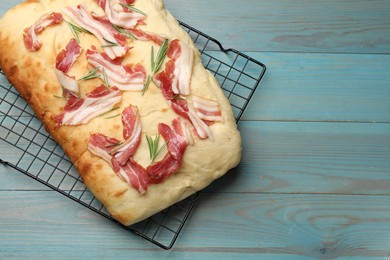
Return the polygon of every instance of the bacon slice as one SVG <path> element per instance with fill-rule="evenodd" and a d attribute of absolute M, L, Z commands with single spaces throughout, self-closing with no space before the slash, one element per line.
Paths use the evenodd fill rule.
<path fill-rule="evenodd" d="M 183 133 L 182 125 L 179 118 L 172 121 L 173 129 L 171 129 L 167 124 L 160 123 L 158 127 L 159 132 L 164 139 L 168 142 L 167 146 L 168 152 L 162 160 L 151 165 L 146 168 L 148 175 L 150 178 L 150 182 L 155 184 L 163 181 L 174 173 L 178 171 L 182 164 L 183 160 L 184 153 L 187 147 L 187 143 L 186 138 Z"/>
<path fill-rule="evenodd" d="M 150 179 L 145 168 L 141 165 L 136 162 L 135 162 L 133 158 L 131 158 L 123 165 L 119 165 L 119 164 L 114 165 L 114 169 L 117 169 L 117 174 L 128 183 L 141 194 L 145 193 L 148 187 L 151 184 Z M 115 160 L 114 159 L 114 164 L 115 164 Z"/>
<path fill-rule="evenodd" d="M 92 134 L 89 139 L 88 146 L 88 150 L 93 154 L 103 159 L 109 163 L 113 168 L 120 178 L 128 183 L 142 194 L 145 192 L 150 183 L 149 178 L 147 174 L 146 169 L 137 163 L 131 158 L 123 165 L 120 165 L 113 155 L 110 154 L 111 150 L 121 142 L 115 138 L 111 138 L 99 133 L 97 134 Z"/>
<path fill-rule="evenodd" d="M 120 90 L 116 88 L 107 89 L 103 84 L 90 93 L 84 98 L 77 98 L 71 95 L 70 95 L 66 105 L 63 112 L 59 115 L 54 118 L 57 122 L 58 125 L 76 125 L 85 124 L 94 118 L 113 109 L 115 105 L 121 101 L 122 95 Z"/>
<path fill-rule="evenodd" d="M 43 31 L 46 27 L 57 24 L 61 23 L 63 20 L 62 13 L 52 12 L 52 13 L 44 15 L 37 20 L 33 25 L 23 30 L 23 36 L 24 44 L 27 49 L 32 52 L 38 51 L 41 47 L 42 44 L 37 35 L 38 34 Z"/>
<path fill-rule="evenodd" d="M 193 95 L 192 98 L 192 102 L 198 116 L 200 118 L 205 121 L 218 122 L 223 122 L 223 119 L 221 113 L 218 102 L 216 101 L 211 100 L 203 98 Z"/>
<path fill-rule="evenodd" d="M 119 57 L 123 57 L 127 52 L 129 48 L 126 44 L 125 39 L 120 33 L 115 30 L 111 23 L 107 22 L 107 19 L 99 19 L 97 16 L 93 17 L 92 15 L 84 5 L 80 4 L 75 7 L 66 7 L 63 11 L 71 20 L 79 26 L 87 30 L 96 36 L 96 37 L 103 46 L 105 46 L 104 49 L 108 56 L 112 59 Z"/>
<path fill-rule="evenodd" d="M 101 73 L 104 68 L 109 84 L 117 87 L 121 90 L 126 91 L 140 91 L 143 89 L 144 83 L 146 76 L 146 71 L 142 65 L 138 64 L 131 66 L 124 66 L 119 63 L 115 61 L 110 59 L 105 53 L 100 53 L 95 49 L 87 50 L 86 55 L 89 64 L 95 68 L 98 68 Z"/>
<path fill-rule="evenodd" d="M 167 37 L 153 33 L 144 31 L 140 29 L 138 29 L 132 28 L 127 30 L 135 36 L 136 36 L 138 40 L 145 41 L 151 41 L 155 43 L 160 46 L 164 43 L 163 42 L 167 39 Z"/>
<path fill-rule="evenodd" d="M 110 138 L 102 134 L 94 134 L 89 137 L 88 150 L 92 153 L 108 162 L 121 179 L 128 183 L 141 194 L 144 194 L 150 184 L 150 179 L 145 168 L 136 162 L 132 157 L 138 148 L 141 140 L 141 123 L 139 114 L 137 108 L 131 105 L 122 111 L 123 136 L 126 141 L 122 142 L 114 138 Z"/>
<path fill-rule="evenodd" d="M 208 138 L 212 139 L 212 134 L 211 130 L 207 124 L 200 118 L 196 112 L 195 108 L 185 99 L 178 95 L 173 92 L 173 72 L 174 64 L 172 60 L 166 63 L 165 70 L 156 75 L 156 79 L 159 85 L 163 95 L 167 102 L 177 114 L 190 121 L 194 127 L 197 134 L 199 138 L 204 139 Z"/>
<path fill-rule="evenodd" d="M 109 20 L 113 24 L 119 26 L 123 28 L 128 29 L 134 28 L 137 24 L 145 18 L 145 15 L 132 11 L 120 5 L 121 4 L 132 4 L 136 1 L 129 1 L 121 0 L 117 1 L 113 0 L 97 0 L 97 3 L 101 6 Z"/>
<path fill-rule="evenodd" d="M 168 47 L 167 55 L 170 59 L 174 61 L 173 79 L 172 84 L 172 89 L 175 94 L 190 95 L 190 85 L 193 66 L 194 53 L 192 49 L 191 49 L 181 41 L 177 40 L 171 41 Z"/>
<path fill-rule="evenodd" d="M 94 154 L 102 158 L 106 161 L 111 164 L 112 155 L 110 154 L 111 150 L 119 144 L 120 144 L 120 141 L 114 138 L 111 138 L 99 133 L 97 134 L 92 134 L 89 139 L 88 148 L 89 151 Z"/>
<path fill-rule="evenodd" d="M 107 161 L 120 178 L 128 183 L 141 194 L 144 194 L 149 186 L 153 184 L 157 184 L 163 181 L 174 173 L 178 171 L 183 162 L 183 157 L 188 144 L 185 134 L 184 126 L 180 118 L 178 118 L 172 121 L 173 128 L 163 123 L 159 124 L 158 129 L 159 132 L 167 142 L 168 152 L 163 159 L 145 168 L 134 160 L 133 155 L 138 148 L 139 142 L 137 141 L 134 147 L 120 144 L 120 141 L 114 138 L 110 138 L 102 134 L 92 134 L 89 139 L 88 150 L 93 154 Z M 122 112 L 122 121 L 124 128 L 123 135 L 126 140 L 137 140 L 142 135 L 138 130 L 140 127 L 139 116 L 137 108 L 131 105 Z M 127 150 L 132 151 L 127 154 L 128 156 L 124 163 L 119 160 L 117 155 L 122 152 L 117 146 L 121 146 Z"/>
<path fill-rule="evenodd" d="M 83 50 L 81 48 L 78 44 L 75 39 L 72 38 L 68 44 L 67 44 L 66 48 L 59 53 L 56 58 L 56 68 L 55 73 L 56 71 L 57 78 L 63 87 L 65 96 L 69 93 L 78 96 L 79 92 L 79 89 L 77 81 L 75 78 L 68 75 L 68 72 Z"/>
<path fill-rule="evenodd" d="M 125 138 L 125 142 L 111 150 L 110 154 L 114 154 L 115 159 L 117 160 L 120 165 L 124 165 L 134 154 L 138 148 L 141 141 L 141 120 L 138 111 L 137 107 L 129 106 L 122 113 L 122 123 L 124 128 L 123 133 L 123 137 Z"/>

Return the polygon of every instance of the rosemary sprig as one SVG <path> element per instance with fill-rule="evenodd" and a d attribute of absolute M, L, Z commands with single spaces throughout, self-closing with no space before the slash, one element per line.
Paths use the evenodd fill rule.
<path fill-rule="evenodd" d="M 127 37 L 131 39 L 138 40 L 138 38 L 133 34 L 129 31 L 123 28 L 116 25 L 113 25 L 114 28 L 119 32 Z"/>
<path fill-rule="evenodd" d="M 92 34 L 89 31 L 70 22 L 66 21 L 65 22 L 67 23 L 71 30 L 73 35 L 74 35 L 75 40 L 76 38 L 77 43 L 80 43 L 80 40 L 78 36 L 78 33 L 85 33 Z"/>
<path fill-rule="evenodd" d="M 102 70 L 102 73 L 104 84 L 107 90 L 108 88 L 109 90 L 109 85 L 106 73 L 104 67 Z"/>
<path fill-rule="evenodd" d="M 155 58 L 154 49 L 152 45 L 151 50 L 151 74 L 149 75 L 148 76 L 146 80 L 142 91 L 142 96 L 146 92 L 149 86 L 151 81 L 155 82 L 154 78 L 156 74 L 160 69 L 164 61 L 167 54 L 168 48 L 168 40 L 165 40 L 161 46 Z"/>
<path fill-rule="evenodd" d="M 162 152 L 164 148 L 167 144 L 167 142 L 166 142 L 159 148 L 160 135 L 156 135 L 158 136 L 154 139 L 148 135 L 146 135 L 146 138 L 148 143 L 150 155 L 151 163 L 153 163 L 158 156 Z"/>
<path fill-rule="evenodd" d="M 172 96 L 171 99 L 172 100 L 187 100 L 179 94 L 176 94 Z"/>
<path fill-rule="evenodd" d="M 102 38 L 108 43 L 104 45 L 101 45 L 102 48 L 111 47 L 119 46 L 118 45 L 118 43 L 110 41 L 105 38 Z"/>
<path fill-rule="evenodd" d="M 115 115 L 104 117 L 104 119 L 110 119 L 120 116 L 120 114 L 115 114 Z"/>
<path fill-rule="evenodd" d="M 142 15 L 147 16 L 146 13 L 145 13 L 137 8 L 133 7 L 135 6 L 131 4 L 127 4 L 119 3 L 121 6 L 131 11 L 138 13 Z"/>
<path fill-rule="evenodd" d="M 96 68 L 90 71 L 89 72 L 87 75 L 79 79 L 79 81 L 83 80 L 87 80 L 97 78 L 99 77 L 98 73 L 97 73 L 99 69 L 99 67 Z"/>
<path fill-rule="evenodd" d="M 152 58 L 151 56 L 152 62 L 152 74 L 155 75 L 160 69 L 163 63 L 167 53 L 168 47 L 168 40 L 164 40 L 164 41 L 157 54 L 156 60 L 155 61 L 154 54 L 154 49 L 152 45 Z"/>

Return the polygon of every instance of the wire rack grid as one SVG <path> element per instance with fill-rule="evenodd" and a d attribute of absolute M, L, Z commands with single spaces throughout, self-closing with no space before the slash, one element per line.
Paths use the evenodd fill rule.
<path fill-rule="evenodd" d="M 104 207 L 85 186 L 76 170 L 62 149 L 45 130 L 42 124 L 34 115 L 33 111 L 7 80 L 0 69 L 0 145 L 8 151 L 1 153 L 0 163 L 11 167 L 97 213 L 127 230 L 143 238 L 164 249 L 171 249 L 195 205 L 197 198 L 197 193 L 143 221 L 128 227 L 122 225 L 112 218 Z M 266 70 L 265 65 L 234 49 L 224 49 L 220 43 L 215 39 L 180 21 L 181 26 L 191 37 L 201 54 L 202 61 L 205 66 L 216 78 L 230 102 L 237 122 L 239 121 Z"/>

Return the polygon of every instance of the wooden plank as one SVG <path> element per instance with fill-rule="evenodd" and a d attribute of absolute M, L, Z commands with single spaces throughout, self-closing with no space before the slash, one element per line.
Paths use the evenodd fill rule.
<path fill-rule="evenodd" d="M 288 0 L 264 1 L 249 0 L 237 8 L 237 2 L 232 0 L 221 0 L 209 1 L 205 0 L 189 1 L 184 5 L 172 0 L 166 0 L 166 5 L 176 17 L 220 40 L 225 46 L 247 51 L 321 52 L 374 53 L 390 53 L 390 36 L 388 32 L 390 28 L 390 2 L 385 0 L 367 1 L 340 1 L 302 0 L 298 1 Z"/>
<path fill-rule="evenodd" d="M 320 123 L 243 121 L 239 125 L 243 140 L 243 152 L 241 164 L 220 180 L 216 181 L 207 191 L 214 192 L 228 192 L 249 193 L 253 192 L 270 193 L 327 193 L 350 194 L 389 194 L 390 178 L 389 174 L 390 170 L 390 124 L 334 123 Z M 0 189 L 31 189 L 30 181 L 24 180 L 25 176 L 12 172 L 0 171 L 1 180 Z M 12 148 L 0 144 L 0 158 L 9 158 L 12 162 L 18 158 L 11 158 L 18 153 L 10 152 Z M 35 164 L 30 170 L 34 173 L 41 164 Z M 63 177 L 62 172 L 58 172 L 59 177 Z M 54 164 L 55 157 L 49 160 Z M 55 178 L 50 179 L 55 182 Z"/>
<path fill-rule="evenodd" d="M 333 259 L 337 257 L 363 257 L 367 256 L 380 257 L 388 256 L 388 242 L 390 238 L 390 207 L 388 196 L 343 196 L 321 195 L 276 195 L 262 194 L 202 193 L 196 208 L 175 246 L 171 251 L 164 251 L 139 238 L 128 234 L 120 228 L 110 224 L 79 206 L 61 199 L 49 192 L 33 192 L 20 191 L 12 193 L 0 191 L 0 255 L 4 257 L 17 257 L 50 258 L 58 256 L 60 249 L 61 257 L 67 258 L 84 256 L 93 257 L 104 257 L 150 258 L 175 256 L 179 258 L 188 257 L 221 257 L 231 259 L 245 255 L 252 258 L 263 256 L 270 258 L 287 257 L 305 259 Z"/>
<path fill-rule="evenodd" d="M 325 52 L 370 53 L 390 53 L 390 36 L 388 32 L 390 28 L 390 2 L 386 0 L 362 1 L 336 1 L 306 0 L 294 1 L 290 0 L 264 1 L 248 0 L 237 8 L 237 1 L 229 0 L 188 0 L 185 5 L 173 0 L 165 0 L 167 8 L 179 19 L 220 40 L 225 46 L 247 51 L 276 51 L 299 52 Z M 11 7 L 23 1 L 4 0 L 0 1 L 0 16 Z"/>
<path fill-rule="evenodd" d="M 329 123 L 275 122 L 264 122 L 246 121 L 239 124 L 243 140 L 243 149 L 242 160 L 239 166 L 208 189 L 213 192 L 243 192 L 248 193 L 255 192 L 278 193 L 325 193 L 348 194 L 389 194 L 390 176 L 390 124 Z"/>
<path fill-rule="evenodd" d="M 247 52 L 253 58 L 264 63 L 267 67 L 267 71 L 252 99 L 243 117 L 244 120 L 306 121 L 329 121 L 368 122 L 390 122 L 390 89 L 389 85 L 390 79 L 390 55 L 327 54 Z M 217 67 L 217 62 L 208 66 L 227 90 L 233 90 L 239 95 L 246 96 L 249 87 L 253 86 L 254 80 L 248 76 L 256 77 L 259 73 L 259 67 L 249 65 L 245 66 L 245 59 L 238 59 L 233 66 L 233 71 L 228 71 L 232 69 L 228 66 Z M 236 55 L 226 55 L 220 52 L 207 52 L 214 57 L 232 64 Z M 238 104 L 243 103 L 243 99 L 237 96 L 232 101 Z M 205 59 L 204 63 L 208 64 L 209 60 Z M 223 76 L 228 75 L 227 79 Z"/>

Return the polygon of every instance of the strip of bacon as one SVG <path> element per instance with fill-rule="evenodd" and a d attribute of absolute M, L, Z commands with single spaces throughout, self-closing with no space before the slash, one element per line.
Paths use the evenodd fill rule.
<path fill-rule="evenodd" d="M 177 40 L 170 41 L 168 48 L 167 55 L 170 59 L 174 61 L 174 65 L 172 87 L 174 94 L 190 95 L 190 85 L 192 73 L 193 65 L 194 53 L 192 49 L 191 49 L 181 41 Z"/>
<path fill-rule="evenodd" d="M 183 133 L 182 125 L 179 118 L 172 121 L 173 129 L 171 129 L 167 124 L 160 123 L 158 127 L 159 132 L 164 139 L 168 142 L 167 146 L 168 152 L 163 159 L 151 165 L 146 168 L 148 174 L 150 178 L 150 182 L 154 184 L 160 183 L 177 171 L 181 167 L 183 160 L 184 153 L 188 145 L 185 137 Z"/>
<path fill-rule="evenodd" d="M 138 111 L 137 107 L 131 105 L 125 109 L 122 113 L 123 135 L 125 142 L 111 150 L 110 154 L 114 154 L 115 159 L 117 160 L 120 165 L 124 165 L 134 154 L 138 148 L 141 141 L 141 120 Z"/>
<path fill-rule="evenodd" d="M 130 1 L 121 0 L 117 1 L 113 0 L 96 0 L 99 5 L 101 6 L 109 20 L 113 24 L 119 26 L 123 28 L 128 29 L 134 28 L 137 24 L 145 18 L 145 15 L 129 10 L 120 4 L 129 4 L 129 2 L 133 5 L 134 1 Z"/>
<path fill-rule="evenodd" d="M 140 29 L 139 29 L 132 28 L 127 30 L 134 35 L 138 40 L 143 41 L 151 41 L 155 43 L 160 46 L 164 43 L 163 42 L 167 39 L 167 37 L 153 33 L 144 31 Z"/>
<path fill-rule="evenodd" d="M 149 185 L 151 184 L 150 179 L 145 168 L 141 165 L 136 162 L 135 162 L 133 158 L 131 158 L 123 165 L 118 165 L 120 164 L 114 161 L 114 169 L 117 169 L 117 174 L 128 183 L 141 194 L 145 193 Z"/>
<path fill-rule="evenodd" d="M 89 64 L 95 68 L 99 68 L 99 70 L 102 74 L 103 67 L 107 77 L 109 84 L 117 87 L 121 90 L 126 91 L 140 91 L 143 89 L 144 83 L 146 76 L 146 72 L 144 68 L 141 64 L 137 64 L 133 66 L 124 66 L 117 62 L 112 60 L 104 53 L 100 53 L 95 49 L 87 50 L 86 55 Z"/>
<path fill-rule="evenodd" d="M 52 12 L 52 13 L 44 15 L 37 20 L 33 25 L 23 30 L 23 36 L 24 44 L 27 49 L 32 52 L 38 51 L 41 47 L 42 44 L 37 35 L 38 34 L 43 31 L 46 27 L 53 25 L 60 24 L 63 20 L 63 18 L 61 13 Z"/>
<path fill-rule="evenodd" d="M 110 138 L 102 134 L 92 134 L 89 139 L 88 146 L 88 150 L 93 154 L 107 161 L 122 180 L 128 183 L 142 194 L 144 193 L 149 185 L 149 178 L 147 174 L 146 169 L 137 163 L 131 158 L 123 165 L 120 165 L 113 155 L 110 154 L 111 150 L 118 145 L 120 141 L 114 138 Z"/>
<path fill-rule="evenodd" d="M 199 118 L 200 118 L 205 121 L 219 122 L 223 122 L 223 120 L 219 106 L 217 101 L 215 101 L 203 98 L 193 95 L 192 98 L 192 103 L 194 107 Z"/>
<path fill-rule="evenodd" d="M 59 53 L 56 58 L 56 68 L 55 73 L 56 71 L 57 78 L 63 87 L 65 97 L 69 93 L 78 96 L 79 94 L 79 89 L 77 80 L 75 78 L 68 75 L 68 72 L 83 50 L 81 48 L 78 44 L 76 40 L 72 38 L 68 44 L 67 44 L 66 48 Z"/>
<path fill-rule="evenodd" d="M 163 95 L 167 102 L 177 114 L 190 121 L 194 127 L 197 134 L 200 139 L 212 138 L 212 133 L 209 127 L 197 114 L 195 110 L 192 105 L 187 102 L 187 100 L 178 95 L 173 92 L 173 73 L 174 63 L 171 59 L 166 65 L 165 70 L 156 75 L 156 79 L 159 85 Z"/>
<path fill-rule="evenodd" d="M 138 148 L 141 140 L 141 125 L 139 113 L 137 108 L 131 105 L 122 111 L 123 136 L 126 142 L 121 142 L 114 138 L 110 138 L 102 134 L 94 134 L 89 137 L 88 150 L 92 153 L 108 162 L 121 179 L 128 183 L 141 194 L 144 194 L 150 184 L 150 179 L 145 168 L 136 162 L 132 157 Z"/>
<path fill-rule="evenodd" d="M 112 155 L 110 154 L 111 150 L 117 146 L 121 142 L 115 138 L 111 138 L 99 133 L 97 134 L 92 134 L 89 139 L 88 148 L 89 151 L 94 154 L 102 158 L 106 161 L 112 165 L 111 163 Z"/>
<path fill-rule="evenodd" d="M 108 22 L 104 22 L 108 19 L 100 19 L 93 17 L 86 7 L 81 4 L 74 7 L 66 7 L 63 11 L 71 20 L 79 26 L 87 30 L 95 35 L 95 36 L 104 47 L 104 49 L 108 56 L 112 59 L 119 57 L 123 57 L 127 52 L 129 48 L 125 43 L 123 35 L 116 31 L 112 24 Z"/>
<path fill-rule="evenodd" d="M 91 92 L 84 98 L 77 98 L 71 95 L 68 96 L 69 98 L 63 112 L 54 118 L 57 122 L 58 125 L 76 125 L 85 124 L 94 118 L 113 109 L 115 105 L 121 101 L 122 95 L 121 91 L 116 88 L 108 89 L 103 85 Z"/>

